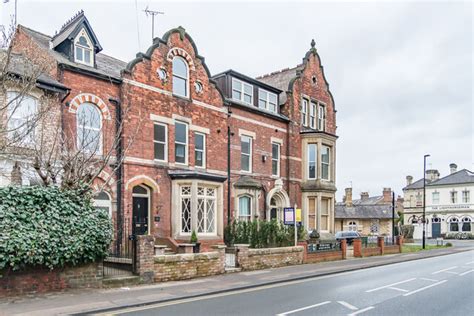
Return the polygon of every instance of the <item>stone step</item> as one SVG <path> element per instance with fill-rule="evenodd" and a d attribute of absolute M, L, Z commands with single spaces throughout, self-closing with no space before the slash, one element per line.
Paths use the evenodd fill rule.
<path fill-rule="evenodd" d="M 123 287 L 133 285 L 138 285 L 140 282 L 140 278 L 139 276 L 131 275 L 126 275 L 124 276 L 123 276 L 104 277 L 103 282 L 103 286 L 106 288 L 110 288 Z"/>
<path fill-rule="evenodd" d="M 239 272 L 243 269 L 239 268 L 234 268 L 226 267 L 225 269 L 225 273 L 232 273 Z"/>

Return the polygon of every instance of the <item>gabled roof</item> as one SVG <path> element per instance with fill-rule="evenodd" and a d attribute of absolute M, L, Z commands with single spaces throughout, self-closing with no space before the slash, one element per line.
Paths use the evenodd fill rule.
<path fill-rule="evenodd" d="M 423 187 L 423 178 L 420 179 L 403 188 L 403 190 L 418 189 L 424 188 Z M 428 181 L 426 183 L 428 186 Z"/>
<path fill-rule="evenodd" d="M 49 52 L 49 53 L 59 64 L 103 76 L 112 78 L 117 80 L 121 80 L 121 70 L 125 69 L 127 63 L 102 53 L 98 53 L 95 58 L 96 64 L 96 68 L 71 61 L 64 55 L 50 48 L 49 44 L 52 38 L 49 36 L 21 25 L 17 26 L 27 34 L 41 47 Z"/>
<path fill-rule="evenodd" d="M 427 185 L 432 186 L 442 185 L 459 184 L 470 183 L 474 183 L 474 173 L 466 169 L 462 169 L 462 170 L 455 172 L 429 184 Z"/>
<path fill-rule="evenodd" d="M 94 45 L 96 53 L 102 50 L 102 48 L 94 32 L 82 10 L 81 10 L 61 27 L 60 31 L 51 39 L 54 48 L 67 39 L 72 39 L 76 37 L 76 36 L 82 28 L 84 26 Z"/>
<path fill-rule="evenodd" d="M 286 93 L 289 89 L 289 85 L 292 80 L 297 77 L 297 72 L 304 69 L 304 63 L 292 68 L 286 68 L 282 70 L 273 72 L 269 74 L 255 78 L 259 81 L 275 87 L 283 91 L 280 95 L 280 105 L 286 103 L 287 99 L 287 95 Z"/>

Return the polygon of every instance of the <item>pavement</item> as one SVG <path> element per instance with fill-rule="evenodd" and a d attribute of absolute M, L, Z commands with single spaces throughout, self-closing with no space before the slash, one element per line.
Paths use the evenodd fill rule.
<path fill-rule="evenodd" d="M 192 299 L 197 299 L 213 295 L 219 295 L 228 294 L 233 296 L 240 291 L 244 291 L 274 286 L 288 282 L 301 282 L 319 277 L 329 277 L 376 267 L 384 268 L 384 266 L 416 260 L 447 256 L 462 254 L 473 256 L 474 241 L 454 241 L 454 247 L 419 252 L 352 259 L 322 263 L 293 266 L 273 269 L 234 273 L 185 281 L 161 283 L 157 284 L 113 289 L 93 289 L 69 291 L 63 293 L 32 297 L 25 297 L 12 301 L 0 301 L 0 315 L 58 315 L 82 313 L 113 312 L 137 306 L 153 306 L 157 304 L 171 304 L 177 300 Z M 402 274 L 394 274 L 404 278 L 405 270 Z M 293 302 L 293 294 L 290 301 Z"/>

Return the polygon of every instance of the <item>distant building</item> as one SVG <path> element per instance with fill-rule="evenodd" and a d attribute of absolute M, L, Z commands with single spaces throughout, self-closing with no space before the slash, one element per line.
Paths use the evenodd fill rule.
<path fill-rule="evenodd" d="M 343 202 L 336 203 L 335 214 L 335 227 L 336 231 L 356 231 L 364 235 L 392 235 L 392 190 L 389 188 L 383 188 L 383 195 L 379 196 L 369 197 L 369 192 L 362 192 L 360 200 L 352 200 L 352 188 L 346 188 Z M 398 218 L 397 212 L 395 210 L 395 218 Z"/>
<path fill-rule="evenodd" d="M 457 165 L 453 163 L 450 166 L 450 174 L 440 179 L 438 170 L 426 170 L 426 236 L 434 238 L 439 237 L 448 233 L 472 232 L 472 223 L 474 216 L 474 204 L 471 198 L 471 194 L 474 190 L 474 173 L 466 169 L 457 171 Z M 423 224 L 422 225 L 423 213 L 423 178 L 412 183 L 412 177 L 407 175 L 407 186 L 403 189 L 404 193 L 404 224 L 411 224 L 415 226 L 414 238 L 418 239 L 422 238 Z"/>

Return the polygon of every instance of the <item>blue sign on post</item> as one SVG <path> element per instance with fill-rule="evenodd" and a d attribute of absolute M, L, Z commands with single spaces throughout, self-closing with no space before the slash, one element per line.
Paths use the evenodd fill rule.
<path fill-rule="evenodd" d="M 295 209 L 292 207 L 288 208 L 284 208 L 284 224 L 287 225 L 294 225 L 295 215 Z"/>

